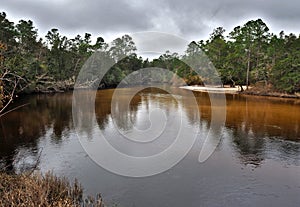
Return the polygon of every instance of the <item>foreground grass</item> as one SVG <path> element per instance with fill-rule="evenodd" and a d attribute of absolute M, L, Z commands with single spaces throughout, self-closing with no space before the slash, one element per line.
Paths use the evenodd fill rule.
<path fill-rule="evenodd" d="M 35 206 L 44 207 L 80 207 L 78 206 L 87 207 L 103 207 L 104 205 L 99 194 L 96 199 L 89 197 L 83 200 L 83 191 L 81 185 L 75 180 L 72 184 L 65 178 L 61 178 L 57 177 L 51 173 L 46 173 L 44 176 L 38 173 L 30 174 L 24 174 L 16 175 L 14 174 L 0 173 L 0 206 L 23 207 L 37 207 Z"/>

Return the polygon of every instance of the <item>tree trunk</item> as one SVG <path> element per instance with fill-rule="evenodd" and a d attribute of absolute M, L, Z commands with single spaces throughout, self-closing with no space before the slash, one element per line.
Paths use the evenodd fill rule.
<path fill-rule="evenodd" d="M 251 54 L 250 56 L 251 52 L 249 48 L 248 54 L 247 67 L 246 82 L 246 89 L 248 90 L 249 83 L 249 79 L 250 65 L 250 60 Z"/>
<path fill-rule="evenodd" d="M 245 91 L 244 90 L 242 86 L 242 84 L 240 84 L 241 92 Z"/>
<path fill-rule="evenodd" d="M 231 78 L 229 79 L 233 82 L 232 83 L 231 87 L 235 87 L 235 85 L 236 85 L 234 80 Z"/>

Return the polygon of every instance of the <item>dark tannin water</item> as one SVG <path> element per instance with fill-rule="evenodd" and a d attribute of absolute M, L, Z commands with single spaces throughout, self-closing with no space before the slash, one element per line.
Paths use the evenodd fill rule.
<path fill-rule="evenodd" d="M 199 118 L 189 100 L 184 98 L 187 91 L 175 88 L 172 89 L 178 100 L 161 90 L 150 88 L 140 92 L 131 100 L 129 110 L 122 103 L 122 98 L 126 99 L 126 93 L 133 89 L 122 89 L 124 96 L 119 98 L 121 104 L 117 105 L 120 116 L 112 118 L 111 111 L 111 100 L 115 90 L 101 90 L 97 92 L 95 107 L 97 125 L 110 140 L 112 145 L 127 154 L 154 154 L 166 148 L 172 140 L 167 140 L 164 145 L 156 146 L 154 141 L 152 150 L 140 152 L 134 151 L 118 139 L 124 139 L 112 129 L 114 125 L 126 132 L 130 131 L 133 125 L 141 129 L 147 129 L 151 124 L 149 120 L 149 113 L 153 108 L 162 110 L 167 118 L 178 119 L 183 116 L 182 122 L 189 126 L 191 132 L 186 135 L 188 140 L 190 133 L 199 133 L 196 141 L 189 153 L 180 163 L 163 173 L 145 178 L 133 178 L 116 175 L 104 169 L 91 160 L 80 144 L 73 122 L 72 113 L 72 93 L 68 93 L 49 95 L 35 95 L 24 97 L 14 105 L 29 104 L 0 118 L 0 165 L 8 170 L 19 172 L 31 168 L 39 158 L 38 168 L 43 172 L 51 170 L 59 176 L 65 176 L 71 179 L 78 178 L 85 189 L 85 193 L 94 195 L 100 192 L 109 206 L 140 206 L 144 207 L 161 206 L 187 206 L 191 207 L 206 206 L 300 206 L 300 100 L 272 98 L 237 95 L 226 95 L 226 121 L 221 140 L 215 152 L 203 163 L 197 162 L 205 137 L 210 129 L 212 111 L 208 93 L 194 93 L 198 104 Z M 172 137 L 178 128 L 165 130 L 166 137 Z M 92 133 L 93 129 L 86 128 L 86 133 Z"/>

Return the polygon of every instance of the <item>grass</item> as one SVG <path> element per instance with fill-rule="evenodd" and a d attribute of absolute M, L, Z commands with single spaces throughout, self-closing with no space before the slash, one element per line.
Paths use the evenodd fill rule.
<path fill-rule="evenodd" d="M 17 175 L 15 174 L 9 174 L 2 172 L 0 174 L 0 206 L 23 207 L 94 207 L 104 207 L 104 205 L 100 194 L 95 198 L 89 196 L 83 200 L 83 190 L 81 186 L 76 179 L 72 184 L 65 178 L 61 178 L 56 176 L 51 173 L 46 173 L 44 176 L 39 173 L 27 174 L 25 173 Z"/>

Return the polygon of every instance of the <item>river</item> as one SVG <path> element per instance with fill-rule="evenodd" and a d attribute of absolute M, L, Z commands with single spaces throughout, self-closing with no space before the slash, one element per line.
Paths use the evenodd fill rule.
<path fill-rule="evenodd" d="M 37 168 L 43 172 L 51 171 L 60 176 L 65 176 L 70 179 L 78 178 L 84 188 L 84 193 L 93 195 L 100 192 L 108 206 L 170 206 L 174 207 L 183 206 L 300 206 L 300 100 L 247 96 L 232 94 L 226 94 L 226 121 L 222 130 L 222 136 L 216 149 L 206 161 L 199 163 L 198 158 L 206 136 L 211 129 L 212 111 L 209 94 L 197 92 L 193 93 L 196 99 L 197 106 L 188 101 L 185 97 L 188 92 L 183 89 L 172 89 L 178 100 L 162 90 L 150 88 L 140 92 L 132 98 L 128 108 L 122 105 L 122 98 L 118 108 L 118 116 L 112 117 L 112 103 L 113 89 L 101 90 L 97 92 L 95 108 L 97 126 L 107 137 L 113 146 L 127 154 L 134 156 L 145 156 L 158 153 L 169 146 L 176 132 L 176 127 L 168 129 L 164 132 L 165 141 L 159 143 L 153 142 L 148 150 L 140 150 L 136 146 L 129 147 L 127 141 L 120 141 L 121 135 L 115 132 L 114 127 L 120 128 L 122 132 L 130 132 L 134 126 L 144 130 L 149 128 L 149 110 L 154 109 L 160 109 L 166 119 L 179 120 L 190 129 L 185 132 L 187 140 L 192 134 L 197 134 L 196 140 L 188 154 L 175 166 L 159 174 L 147 177 L 135 178 L 117 175 L 101 167 L 89 157 L 80 143 L 78 133 L 75 129 L 72 114 L 72 93 L 66 93 L 47 95 L 31 95 L 20 98 L 14 105 L 29 104 L 4 116 L 0 120 L 0 165 L 12 171 L 19 172 L 34 166 L 39 159 Z M 124 100 L 132 89 L 123 89 Z M 87 135 L 94 130 L 86 128 Z M 195 107 L 199 110 L 196 114 Z"/>

